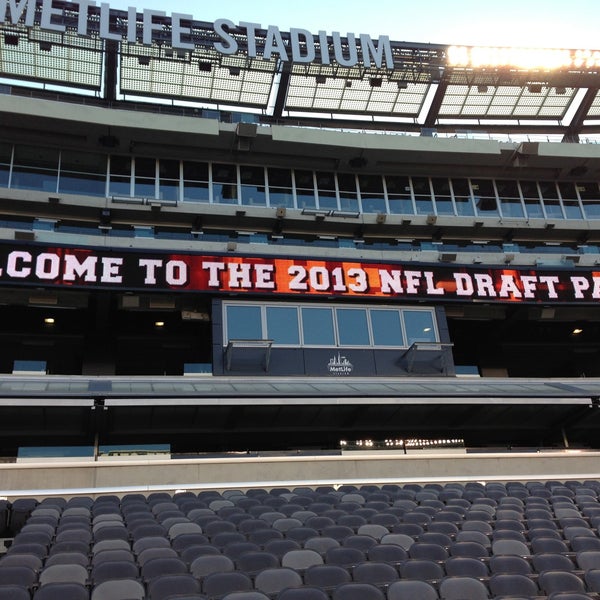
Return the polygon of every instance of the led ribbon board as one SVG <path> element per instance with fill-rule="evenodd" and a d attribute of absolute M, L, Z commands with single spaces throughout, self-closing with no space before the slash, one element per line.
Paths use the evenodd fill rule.
<path fill-rule="evenodd" d="M 429 266 L 425 264 L 339 261 L 257 257 L 210 254 L 149 253 L 49 246 L 13 246 L 5 244 L 0 246 L 0 283 L 74 287 L 96 287 L 129 290 L 183 291 L 272 295 L 344 297 L 443 301 L 448 300 L 533 303 L 600 303 L 600 271 L 460 266 Z"/>

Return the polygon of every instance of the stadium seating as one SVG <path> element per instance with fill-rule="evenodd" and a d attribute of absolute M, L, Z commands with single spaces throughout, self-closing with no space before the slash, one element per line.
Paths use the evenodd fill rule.
<path fill-rule="evenodd" d="M 600 554 L 598 481 L 572 481 L 541 484 L 499 484 L 368 486 L 321 490 L 306 488 L 166 494 L 129 497 L 101 496 L 94 500 L 51 498 L 43 500 L 21 499 L 1 503 L 5 551 L 0 557 L 0 600 L 169 600 L 355 600 L 447 600 L 530 599 L 575 600 L 600 598 Z M 453 527 L 436 530 L 439 523 L 451 523 Z M 416 528 L 415 515 L 426 516 Z"/>

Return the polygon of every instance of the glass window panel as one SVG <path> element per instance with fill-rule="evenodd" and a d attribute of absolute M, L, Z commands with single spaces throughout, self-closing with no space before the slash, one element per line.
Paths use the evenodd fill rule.
<path fill-rule="evenodd" d="M 451 197 L 450 179 L 446 178 L 432 178 L 431 182 L 434 191 L 436 210 L 437 214 L 442 215 L 454 215 L 454 208 Z"/>
<path fill-rule="evenodd" d="M 562 219 L 563 218 L 563 214 L 559 199 L 546 199 L 545 197 L 543 202 L 545 209 L 547 217 Z"/>
<path fill-rule="evenodd" d="M 437 341 L 435 331 L 432 312 L 424 310 L 403 310 L 404 326 L 406 333 L 408 347 L 415 342 L 433 342 Z"/>
<path fill-rule="evenodd" d="M 304 208 L 316 208 L 316 200 L 314 188 L 313 171 L 295 170 L 294 173 L 296 189 L 297 207 L 301 209 Z"/>
<path fill-rule="evenodd" d="M 302 326 L 304 345 L 330 346 L 334 346 L 335 342 L 333 320 L 332 310 L 329 308 L 302 308 Z"/>
<path fill-rule="evenodd" d="M 105 196 L 106 192 L 106 175 L 81 173 L 76 173 L 65 171 L 61 171 L 59 182 L 59 192 L 66 193 L 81 194 L 93 196 Z M 129 195 L 129 187 L 126 194 Z M 129 180 L 126 184 L 129 185 Z"/>
<path fill-rule="evenodd" d="M 0 144 L 0 163 L 5 164 L 10 164 L 12 156 L 12 144 Z"/>
<path fill-rule="evenodd" d="M 595 219 L 600 218 L 600 195 L 597 182 L 583 182 L 577 184 L 577 189 L 582 201 L 586 217 Z"/>
<path fill-rule="evenodd" d="M 280 207 L 293 208 L 294 205 L 292 188 L 278 188 L 269 186 L 269 200 L 270 206 L 275 207 Z"/>
<path fill-rule="evenodd" d="M 103 154 L 81 152 L 63 151 L 61 154 L 61 172 L 66 171 L 97 174 L 106 176 L 107 170 L 107 155 Z"/>
<path fill-rule="evenodd" d="M 524 212 L 523 207 L 519 198 L 501 198 L 501 203 L 502 213 L 504 217 L 523 218 L 524 216 Z"/>
<path fill-rule="evenodd" d="M 451 179 L 452 188 L 455 198 L 456 214 L 460 216 L 474 216 L 475 212 L 473 203 L 471 198 L 471 194 L 468 180 L 464 179 Z"/>
<path fill-rule="evenodd" d="M 37 169 L 33 167 L 19 166 L 14 166 L 11 182 L 11 187 L 18 189 L 26 189 L 50 192 L 57 192 L 57 170 Z"/>
<path fill-rule="evenodd" d="M 390 213 L 395 214 L 414 214 L 414 207 L 412 201 L 410 182 L 408 177 L 402 176 L 386 176 L 385 180 L 388 194 Z"/>
<path fill-rule="evenodd" d="M 109 191 L 109 195 L 114 196 L 127 196 L 131 195 L 131 181 L 130 177 L 116 176 L 111 176 L 110 181 Z"/>
<path fill-rule="evenodd" d="M 276 168 L 268 167 L 268 176 L 269 186 L 282 187 L 292 187 L 292 174 L 290 169 Z"/>
<path fill-rule="evenodd" d="M 458 216 L 474 216 L 474 208 L 472 200 L 470 196 L 466 197 L 464 196 L 455 196 L 455 201 L 456 211 Z"/>
<path fill-rule="evenodd" d="M 383 180 L 381 176 L 375 175 L 359 175 L 358 179 L 359 181 L 359 187 L 362 195 L 364 193 L 369 193 L 379 195 L 383 195 L 384 190 L 383 185 Z"/>
<path fill-rule="evenodd" d="M 596 200 L 587 200 L 583 203 L 583 207 L 585 212 L 585 217 L 592 219 L 600 219 L 600 198 Z"/>
<path fill-rule="evenodd" d="M 333 173 L 325 172 L 316 172 L 317 186 L 319 191 L 324 190 L 335 190 L 335 179 Z"/>
<path fill-rule="evenodd" d="M 6 145 L 0 144 L 0 186 L 4 187 L 8 186 L 10 170 L 10 166 L 12 157 L 12 145 Z"/>
<path fill-rule="evenodd" d="M 237 305 L 226 305 L 226 312 L 227 340 L 238 339 L 248 339 L 253 340 L 262 339 L 261 306 Z"/>
<path fill-rule="evenodd" d="M 373 335 L 373 341 L 375 346 L 393 346 L 395 347 L 404 346 L 404 342 L 401 322 L 399 310 L 384 310 L 386 309 L 376 310 L 370 310 L 370 316 Z"/>
<path fill-rule="evenodd" d="M 135 174 L 137 179 L 138 177 L 145 178 L 150 178 L 154 179 L 156 176 L 156 160 L 148 158 L 139 158 L 139 157 L 135 159 Z"/>
<path fill-rule="evenodd" d="M 341 210 L 350 211 L 358 211 L 358 199 L 356 177 L 352 174 L 347 174 L 343 173 L 338 175 L 338 184 L 340 199 L 340 206 Z"/>
<path fill-rule="evenodd" d="M 556 199 L 559 197 L 557 187 L 555 181 L 540 181 L 539 186 L 541 193 L 543 199 Z"/>
<path fill-rule="evenodd" d="M 337 308 L 336 312 L 339 340 L 340 345 L 349 346 L 368 346 L 370 343 L 366 309 L 341 309 Z"/>
<path fill-rule="evenodd" d="M 192 181 L 184 181 L 183 197 L 184 201 L 209 202 L 209 187 L 208 182 Z"/>
<path fill-rule="evenodd" d="M 577 193 L 575 188 L 575 184 L 572 182 L 559 182 L 558 185 L 560 192 L 561 197 L 564 199 L 577 199 Z"/>
<path fill-rule="evenodd" d="M 577 183 L 577 188 L 579 195 L 582 200 L 590 200 L 588 199 L 596 200 L 600 199 L 599 187 L 597 182 L 583 182 L 581 183 Z"/>
<path fill-rule="evenodd" d="M 235 165 L 230 164 L 226 164 L 214 163 L 212 166 L 213 182 L 232 183 L 237 185 L 237 170 Z"/>
<path fill-rule="evenodd" d="M 479 216 L 498 216 L 499 212 L 498 211 L 496 196 L 492 180 L 480 179 L 472 179 L 471 183 L 473 191 L 473 195 Z"/>
<path fill-rule="evenodd" d="M 387 209 L 383 193 L 379 194 L 362 193 L 361 196 L 362 212 L 367 213 L 386 213 Z"/>
<path fill-rule="evenodd" d="M 390 214 L 400 214 L 411 215 L 415 213 L 411 197 L 401 196 L 397 196 L 389 195 L 388 198 L 390 210 Z"/>
<path fill-rule="evenodd" d="M 242 204 L 247 205 L 253 205 L 266 206 L 266 194 L 264 186 L 248 185 L 242 185 L 241 188 L 242 200 Z"/>
<path fill-rule="evenodd" d="M 520 198 L 520 195 L 517 183 L 515 180 L 496 180 L 496 185 L 498 192 L 499 198 Z"/>
<path fill-rule="evenodd" d="M 429 179 L 424 177 L 413 177 L 412 181 L 414 193 L 416 209 L 417 214 L 433 214 L 433 204 L 429 182 Z"/>
<path fill-rule="evenodd" d="M 566 218 L 569 219 L 581 219 L 583 215 L 582 214 L 581 208 L 578 200 L 563 200 L 563 204 Z"/>
<path fill-rule="evenodd" d="M 335 191 L 323 191 L 319 190 L 319 195 L 318 193 L 319 201 L 319 208 L 330 210 L 338 210 L 337 196 Z"/>
<path fill-rule="evenodd" d="M 215 203 L 226 204 L 238 204 L 237 193 L 237 185 L 232 183 L 229 184 L 225 183 L 216 183 L 216 181 L 213 185 L 213 200 Z"/>
<path fill-rule="evenodd" d="M 180 185 L 178 180 L 171 180 L 161 179 L 159 186 L 159 197 L 161 200 L 178 201 L 179 199 L 179 193 Z"/>
<path fill-rule="evenodd" d="M 543 218 L 544 216 L 543 210 L 539 196 L 539 190 L 538 192 L 537 182 L 533 181 L 520 181 L 519 183 L 524 200 L 527 216 L 530 218 Z"/>
<path fill-rule="evenodd" d="M 180 162 L 177 160 L 164 160 L 162 158 L 159 162 L 159 175 L 161 179 L 179 180 L 180 174 Z"/>
<path fill-rule="evenodd" d="M 132 163 L 131 158 L 125 156 L 113 155 L 110 158 L 110 171 L 111 175 L 127 176 L 131 176 L 131 169 Z"/>
<path fill-rule="evenodd" d="M 266 309 L 267 338 L 272 339 L 275 344 L 299 345 L 300 341 L 298 318 L 298 313 L 296 307 L 278 307 L 268 306 Z"/>
<path fill-rule="evenodd" d="M 200 162 L 184 161 L 183 164 L 183 176 L 185 180 L 190 180 L 208 182 L 209 180 L 208 168 L 208 164 Z"/>
<path fill-rule="evenodd" d="M 306 208 L 316 208 L 316 201 L 315 197 L 314 190 L 298 189 L 296 191 L 297 206 L 299 209 Z"/>
<path fill-rule="evenodd" d="M 27 146 L 17 145 L 15 147 L 14 164 L 17 165 L 29 166 L 47 169 L 58 169 L 59 157 L 59 151 L 55 149 L 33 146 Z"/>

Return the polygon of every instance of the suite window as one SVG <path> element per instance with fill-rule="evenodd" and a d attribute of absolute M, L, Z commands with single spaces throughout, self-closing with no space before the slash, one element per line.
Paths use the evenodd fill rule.
<path fill-rule="evenodd" d="M 375 346 L 389 346 L 391 347 L 404 346 L 404 341 L 401 314 L 398 310 L 376 309 L 370 309 L 370 315 L 373 338 L 373 342 Z"/>
<path fill-rule="evenodd" d="M 370 346 L 370 339 L 367 318 L 367 312 L 363 309 L 347 309 L 337 308 L 336 312 L 339 340 L 340 346 Z"/>
<path fill-rule="evenodd" d="M 258 305 L 231 304 L 226 306 L 227 340 L 237 339 L 244 340 L 256 340 L 263 339 L 262 331 L 261 312 L 261 307 Z"/>
<path fill-rule="evenodd" d="M 224 343 L 233 339 L 272 340 L 273 346 L 302 347 L 339 347 L 399 349 L 408 347 L 415 342 L 439 342 L 434 309 L 414 309 L 401 307 L 347 306 L 339 304 L 316 305 L 303 303 L 291 303 L 269 304 L 258 302 L 231 301 L 224 304 L 225 330 Z"/>
<path fill-rule="evenodd" d="M 61 166 L 59 180 L 59 192 L 104 197 L 106 193 L 107 167 L 107 156 L 103 154 L 67 151 L 61 151 Z"/>
<path fill-rule="evenodd" d="M 541 181 L 539 184 L 540 189 L 547 218 L 553 218 L 562 219 L 564 217 L 559 198 L 558 191 L 555 181 Z"/>
<path fill-rule="evenodd" d="M 319 208 L 327 210 L 337 210 L 338 206 L 334 174 L 327 172 L 316 172 L 316 176 L 319 204 Z"/>
<path fill-rule="evenodd" d="M 293 192 L 292 173 L 290 169 L 276 168 L 271 167 L 267 169 L 268 182 L 269 204 L 274 207 L 294 208 Z"/>
<path fill-rule="evenodd" d="M 161 159 L 159 162 L 159 198 L 162 200 L 171 201 L 175 202 L 179 200 L 180 192 L 180 162 L 176 160 Z"/>
<path fill-rule="evenodd" d="M 457 215 L 460 216 L 474 216 L 474 207 L 472 199 L 468 179 L 451 179 L 451 183 L 453 192 Z"/>
<path fill-rule="evenodd" d="M 577 184 L 577 190 L 582 202 L 586 218 L 596 219 L 600 218 L 600 196 L 599 187 L 597 182 L 583 182 Z"/>
<path fill-rule="evenodd" d="M 337 175 L 340 200 L 340 209 L 343 211 L 357 212 L 359 210 L 356 177 L 352 174 L 339 174 Z"/>
<path fill-rule="evenodd" d="M 540 198 L 537 182 L 535 181 L 521 181 L 519 182 L 526 210 L 526 216 L 529 218 L 544 218 L 544 214 Z"/>
<path fill-rule="evenodd" d="M 566 218 L 569 219 L 581 219 L 583 216 L 576 189 L 575 184 L 571 182 L 560 182 L 558 184 Z"/>
<path fill-rule="evenodd" d="M 416 342 L 433 342 L 437 341 L 432 311 L 426 310 L 404 310 L 403 312 L 407 341 L 407 345 L 410 346 Z"/>
<path fill-rule="evenodd" d="M 210 200 L 209 175 L 209 163 L 187 161 L 183 161 L 183 201 L 208 203 Z"/>
<path fill-rule="evenodd" d="M 450 186 L 450 182 L 448 178 L 432 178 L 431 181 L 435 199 L 436 213 L 439 215 L 455 215 L 454 206 L 452 200 L 452 195 Z"/>
<path fill-rule="evenodd" d="M 503 217 L 524 218 L 524 211 L 517 183 L 515 180 L 497 180 L 496 185 L 500 202 Z"/>
<path fill-rule="evenodd" d="M 247 166 L 240 166 L 241 194 L 242 204 L 247 205 L 251 205 L 266 206 L 265 176 L 263 167 Z"/>
<path fill-rule="evenodd" d="M 298 309 L 294 306 L 268 306 L 265 308 L 266 314 L 267 338 L 273 340 L 273 344 L 298 346 L 300 343 L 300 337 L 298 315 Z"/>
<path fill-rule="evenodd" d="M 386 213 L 387 211 L 382 177 L 378 175 L 359 175 L 359 185 L 362 209 L 362 213 Z"/>
<path fill-rule="evenodd" d="M 335 339 L 333 319 L 333 312 L 331 308 L 310 308 L 304 307 L 302 310 L 302 328 L 304 345 L 311 346 L 335 346 Z"/>
<path fill-rule="evenodd" d="M 135 177 L 135 181 L 134 196 L 141 197 L 155 198 L 156 194 L 156 160 L 152 158 L 141 158 L 137 157 L 134 161 Z"/>
<path fill-rule="evenodd" d="M 237 169 L 236 165 L 212 163 L 213 189 L 213 202 L 220 204 L 238 204 Z"/>
<path fill-rule="evenodd" d="M 391 214 L 402 214 L 411 215 L 415 213 L 412 197 L 410 182 L 409 178 L 405 176 L 386 176 L 385 180 L 388 195 L 389 209 Z"/>
<path fill-rule="evenodd" d="M 478 215 L 484 217 L 497 216 L 499 215 L 496 197 L 496 194 L 492 180 L 482 179 L 471 179 L 471 185 Z"/>
<path fill-rule="evenodd" d="M 17 145 L 15 148 L 11 183 L 11 187 L 19 189 L 28 189 L 56 193 L 57 189 L 59 158 L 59 151 L 55 149 L 32 146 L 23 146 Z"/>
<path fill-rule="evenodd" d="M 430 187 L 429 178 L 423 177 L 412 177 L 412 183 L 417 214 L 429 215 L 434 213 L 432 196 Z"/>
<path fill-rule="evenodd" d="M 109 160 L 110 168 L 109 195 L 114 196 L 131 196 L 131 178 L 132 162 L 130 157 L 115 155 L 111 155 Z"/>
<path fill-rule="evenodd" d="M 313 171 L 295 170 L 294 175 L 296 191 L 297 204 L 297 208 L 316 208 L 316 200 Z"/>

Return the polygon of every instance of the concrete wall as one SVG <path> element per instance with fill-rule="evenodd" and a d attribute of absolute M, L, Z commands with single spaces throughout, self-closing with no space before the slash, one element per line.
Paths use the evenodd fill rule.
<path fill-rule="evenodd" d="M 12 464 L 0 464 L 0 496 L 12 498 L 27 495 L 38 497 L 55 494 L 64 495 L 114 493 L 212 489 L 340 484 L 477 481 L 600 479 L 600 452 L 553 452 L 500 454 L 411 454 L 381 452 L 372 453 L 351 452 L 343 455 L 327 456 L 260 457 L 243 455 L 235 458 L 207 458 L 188 460 L 141 460 L 116 462 Z"/>

